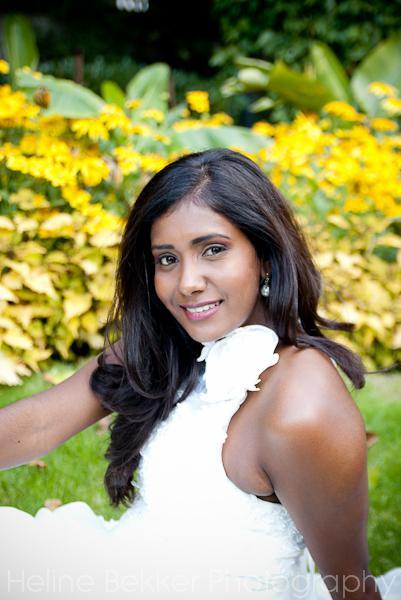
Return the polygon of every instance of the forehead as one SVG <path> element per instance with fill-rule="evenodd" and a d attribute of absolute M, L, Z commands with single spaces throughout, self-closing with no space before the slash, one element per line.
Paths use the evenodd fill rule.
<path fill-rule="evenodd" d="M 210 232 L 222 233 L 231 237 L 241 235 L 240 230 L 225 217 L 210 208 L 204 204 L 198 204 L 192 201 L 185 201 L 178 204 L 175 208 L 156 219 L 151 228 L 151 243 L 153 244 L 158 242 L 176 240 L 192 239 Z"/>

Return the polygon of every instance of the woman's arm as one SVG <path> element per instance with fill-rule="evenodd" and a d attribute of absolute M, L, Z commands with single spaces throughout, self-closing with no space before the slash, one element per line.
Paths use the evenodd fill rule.
<path fill-rule="evenodd" d="M 327 358 L 317 350 L 306 349 L 296 353 L 291 359 L 288 368 L 288 375 L 266 417 L 263 440 L 264 469 L 273 484 L 276 495 L 288 510 L 296 525 L 303 535 L 305 542 L 333 599 L 338 600 L 380 600 L 381 596 L 370 572 L 366 532 L 368 512 L 367 455 L 365 428 L 362 417 L 340 376 Z"/>
<path fill-rule="evenodd" d="M 0 410 L 0 470 L 16 467 L 46 454 L 73 436 L 102 418 L 109 412 L 102 407 L 99 399 L 91 389 L 89 383 L 90 377 L 97 365 L 97 356 L 89 361 L 69 378 L 49 389 L 6 406 Z M 113 345 L 117 355 L 109 349 L 106 353 L 106 360 L 119 364 L 117 343 Z"/>

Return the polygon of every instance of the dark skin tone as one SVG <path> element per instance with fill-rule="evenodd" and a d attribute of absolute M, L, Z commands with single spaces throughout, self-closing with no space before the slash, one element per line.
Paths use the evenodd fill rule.
<path fill-rule="evenodd" d="M 268 501 L 281 503 L 286 507 L 304 539 L 334 599 L 380 599 L 373 578 L 369 577 L 366 526 L 368 513 L 367 458 L 366 434 L 362 417 L 337 370 L 326 355 L 315 349 L 278 345 L 279 362 L 261 375 L 260 391 L 250 393 L 230 421 L 227 439 L 222 450 L 222 460 L 227 476 L 241 489 Z M 151 240 L 155 263 L 155 289 L 159 298 L 192 338 L 202 342 L 218 339 L 236 327 L 257 323 L 270 326 L 259 290 L 260 281 L 270 270 L 270 263 L 259 260 L 252 245 L 242 232 L 226 219 L 202 204 L 187 201 L 178 205 L 171 213 L 164 215 L 152 225 Z M 217 300 L 221 302 L 217 313 L 205 320 L 193 321 L 182 306 Z"/>
<path fill-rule="evenodd" d="M 269 502 L 282 502 L 302 534 L 321 575 L 339 579 L 340 588 L 330 593 L 334 600 L 381 600 L 372 578 L 366 580 L 364 591 L 354 583 L 369 574 L 366 529 L 368 502 L 365 431 L 362 417 L 336 369 L 326 355 L 314 349 L 300 349 L 279 344 L 276 350 L 280 357 L 279 362 L 261 374 L 260 391 L 250 393 L 230 421 L 227 439 L 222 450 L 222 461 L 228 477 L 241 489 Z M 271 326 L 263 308 L 259 288 L 261 278 L 270 270 L 270 265 L 261 261 L 245 236 L 227 220 L 207 208 L 190 203 L 157 221 L 152 229 L 152 245 L 160 246 L 168 244 L 174 249 L 154 249 L 155 259 L 169 255 L 156 267 L 155 287 L 160 299 L 195 340 L 204 342 L 220 338 L 236 327 L 256 323 Z M 107 415 L 89 386 L 89 379 L 97 360 L 93 359 L 71 377 L 51 389 L 20 401 L 0 410 L 0 470 L 19 465 L 46 454 L 77 433 Z M 180 305 L 204 300 L 223 300 L 219 311 L 208 321 L 190 321 Z M 118 342 L 115 346 L 116 355 L 110 351 L 106 359 L 118 363 L 121 347 Z M 194 244 L 193 241 L 216 232 L 221 235 Z M 341 583 L 348 575 L 348 590 L 341 591 Z M 332 579 L 327 582 L 329 588 L 334 585 Z"/>

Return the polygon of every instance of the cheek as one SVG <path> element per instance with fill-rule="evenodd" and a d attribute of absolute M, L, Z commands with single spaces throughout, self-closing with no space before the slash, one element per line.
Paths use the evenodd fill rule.
<path fill-rule="evenodd" d="M 231 289 L 236 291 L 237 294 L 244 299 L 254 299 L 257 294 L 259 289 L 260 273 L 260 268 L 253 255 L 242 256 L 242 260 L 234 264 L 230 270 L 228 280 L 229 280 Z"/>

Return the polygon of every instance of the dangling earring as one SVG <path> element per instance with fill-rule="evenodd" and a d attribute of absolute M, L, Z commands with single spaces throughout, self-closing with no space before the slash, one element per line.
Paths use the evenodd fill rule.
<path fill-rule="evenodd" d="M 260 289 L 260 292 L 263 297 L 268 297 L 270 293 L 269 280 L 269 274 L 266 274 Z"/>

